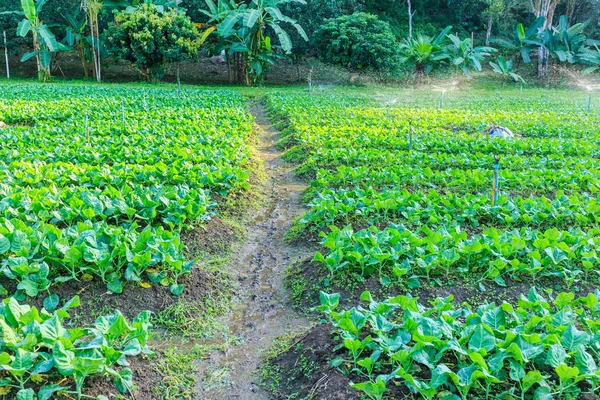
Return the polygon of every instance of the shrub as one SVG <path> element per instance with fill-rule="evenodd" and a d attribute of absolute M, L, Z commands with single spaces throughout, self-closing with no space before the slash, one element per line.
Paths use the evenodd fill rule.
<path fill-rule="evenodd" d="M 201 42 L 199 33 L 193 23 L 187 16 L 180 14 L 175 10 L 159 13 L 153 4 L 143 4 L 135 11 L 130 13 L 126 11 L 116 14 L 114 21 L 105 32 L 105 45 L 108 51 L 118 57 L 135 65 L 148 80 L 156 81 L 162 78 L 169 63 L 195 58 Z"/>
<path fill-rule="evenodd" d="M 319 28 L 316 36 L 318 45 L 325 61 L 353 69 L 366 70 L 391 70 L 396 68 L 397 62 L 397 47 L 396 40 L 388 23 L 378 19 L 375 15 L 357 12 L 351 15 L 344 16 L 329 20 Z"/>

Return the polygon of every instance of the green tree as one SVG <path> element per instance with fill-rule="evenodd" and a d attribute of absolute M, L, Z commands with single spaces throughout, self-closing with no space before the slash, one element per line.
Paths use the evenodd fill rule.
<path fill-rule="evenodd" d="M 478 71 L 482 70 L 481 62 L 487 57 L 497 50 L 487 46 L 474 46 L 470 38 L 467 38 L 462 40 L 456 35 L 451 34 L 447 36 L 450 40 L 450 43 L 445 47 L 443 52 L 445 53 L 450 63 L 455 69 L 456 74 L 460 69 L 465 75 L 469 75 L 471 69 L 474 69 Z"/>
<path fill-rule="evenodd" d="M 273 32 L 279 43 L 279 48 L 286 54 L 290 54 L 293 47 L 292 41 L 288 33 L 283 28 L 284 23 L 292 25 L 304 40 L 308 40 L 304 29 L 293 19 L 283 14 L 279 7 L 280 3 L 293 2 L 303 3 L 303 0 L 254 0 L 249 4 L 243 4 L 239 5 L 233 1 L 226 1 L 220 0 L 217 5 L 211 0 L 206 0 L 209 10 L 204 12 L 210 17 L 209 22 L 216 22 L 217 34 L 223 42 L 222 47 L 232 54 L 236 55 L 236 69 L 238 83 L 244 83 L 249 86 L 262 83 L 268 67 L 279 55 L 275 53 L 276 45 L 271 40 Z"/>
<path fill-rule="evenodd" d="M 491 37 L 490 42 L 497 44 L 506 50 L 519 52 L 520 56 L 524 63 L 530 63 L 531 59 L 530 54 L 541 46 L 543 46 L 543 42 L 540 38 L 539 30 L 544 24 L 544 18 L 539 16 L 526 30 L 521 22 L 514 26 L 512 37 L 508 38 L 502 37 Z"/>
<path fill-rule="evenodd" d="M 22 19 L 17 28 L 18 35 L 22 37 L 32 36 L 33 51 L 25 54 L 21 59 L 22 63 L 34 57 L 37 65 L 38 77 L 40 80 L 45 82 L 50 79 L 51 75 L 50 67 L 51 61 L 51 52 L 55 52 L 59 50 L 59 45 L 54 35 L 49 29 L 47 25 L 40 20 L 39 14 L 47 0 L 38 0 L 35 4 L 33 0 L 21 0 L 21 4 L 23 11 L 24 19 Z"/>
<path fill-rule="evenodd" d="M 318 45 L 321 51 L 321 56 L 325 61 L 355 70 L 382 71 L 390 71 L 396 69 L 398 61 L 397 42 L 388 23 L 380 20 L 374 15 L 361 12 L 357 12 L 351 15 L 343 16 L 327 21 L 321 26 L 316 35 Z"/>
<path fill-rule="evenodd" d="M 416 77 L 418 82 L 422 81 L 425 75 L 429 74 L 433 70 L 439 69 L 447 63 L 448 55 L 444 52 L 448 34 L 452 30 L 452 26 L 448 26 L 435 38 L 420 34 L 410 39 L 405 39 L 400 46 L 400 61 L 407 64 L 411 65 L 415 70 Z"/>
<path fill-rule="evenodd" d="M 521 76 L 514 72 L 513 68 L 513 64 L 512 60 L 507 60 L 502 56 L 498 56 L 497 62 L 491 62 L 489 63 L 492 68 L 493 72 L 498 74 L 502 76 L 502 87 L 504 87 L 505 83 L 508 78 L 512 78 L 516 82 L 520 81 L 525 82 Z"/>
<path fill-rule="evenodd" d="M 105 46 L 109 52 L 124 60 L 132 63 L 148 81 L 159 81 L 164 75 L 167 67 L 171 63 L 195 58 L 201 43 L 200 34 L 190 19 L 174 10 L 167 12 L 160 13 L 153 4 L 142 4 L 135 13 L 120 12 L 115 16 L 115 20 L 104 33 Z"/>

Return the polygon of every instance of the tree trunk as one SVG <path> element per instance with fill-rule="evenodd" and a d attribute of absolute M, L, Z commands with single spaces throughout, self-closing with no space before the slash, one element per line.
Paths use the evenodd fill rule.
<path fill-rule="evenodd" d="M 490 45 L 490 39 L 492 31 L 493 19 L 493 15 L 490 11 L 490 14 L 488 20 L 486 35 L 486 40 L 485 45 L 488 46 Z"/>
<path fill-rule="evenodd" d="M 85 79 L 89 78 L 89 71 L 87 63 L 87 60 L 85 56 L 85 44 L 84 39 L 81 39 L 78 46 L 78 51 L 82 64 L 84 72 Z"/>
<path fill-rule="evenodd" d="M 561 0 L 536 0 L 532 4 L 532 12 L 538 17 L 544 17 L 545 21 L 539 30 L 540 34 L 553 25 L 553 18 L 555 10 Z M 548 74 L 548 60 L 549 52 L 541 46 L 538 50 L 538 78 L 546 78 Z"/>
<path fill-rule="evenodd" d="M 407 0 L 409 23 L 409 29 L 408 36 L 409 40 L 412 39 L 413 31 L 413 18 L 414 14 L 412 11 L 412 4 L 411 0 Z"/>

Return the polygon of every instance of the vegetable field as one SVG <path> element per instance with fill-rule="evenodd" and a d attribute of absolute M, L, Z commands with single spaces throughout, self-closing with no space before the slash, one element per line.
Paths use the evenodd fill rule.
<path fill-rule="evenodd" d="M 319 244 L 313 259 L 292 268 L 287 283 L 298 306 L 310 307 L 307 297 L 321 303 L 318 309 L 333 327 L 330 366 L 363 396 L 372 399 L 394 398 L 451 399 L 558 399 L 597 398 L 600 370 L 599 328 L 596 315 L 599 311 L 600 231 L 598 202 L 600 193 L 599 138 L 600 115 L 596 109 L 587 110 L 587 100 L 580 96 L 566 97 L 531 92 L 526 94 L 469 96 L 456 96 L 451 102 L 428 94 L 406 94 L 392 100 L 354 94 L 297 95 L 270 93 L 265 101 L 282 134 L 281 145 L 286 148 L 285 159 L 298 164 L 297 173 L 310 184 L 305 196 L 309 209 L 288 235 L 290 241 L 308 239 Z M 516 133 L 516 138 L 490 138 L 483 131 L 499 125 Z"/>
<path fill-rule="evenodd" d="M 96 88 L 87 86 L 65 86 L 10 85 L 2 87 L 0 94 L 0 215 L 0 256 L 4 297 L 12 295 L 0 312 L 1 345 L 0 369 L 4 370 L 0 384 L 0 394 L 19 399 L 48 399 L 58 392 L 82 398 L 85 377 L 93 375 L 114 376 L 117 389 L 125 394 L 133 387 L 132 374 L 125 357 L 151 352 L 146 346 L 151 326 L 149 313 L 141 313 L 131 324 L 118 312 L 98 319 L 90 329 L 71 324 L 66 328 L 67 309 L 80 304 L 78 296 L 67 303 L 55 293 L 58 287 L 68 281 L 78 282 L 82 289 L 94 282 L 101 282 L 109 293 L 119 294 L 126 290 L 163 286 L 175 296 L 183 293 L 185 277 L 191 272 L 195 260 L 185 256 L 181 233 L 201 225 L 217 213 L 220 201 L 231 192 L 248 188 L 249 141 L 252 120 L 240 95 L 230 91 L 187 90 L 183 93 L 157 89 Z M 43 299 L 43 311 L 19 303 Z M 68 379 L 53 379 L 57 375 Z"/>
<path fill-rule="evenodd" d="M 242 90 L 72 85 L 0 85 L 0 377 L 0 398 L 24 400 L 77 399 L 375 399 L 514 399 L 519 400 L 598 399 L 600 394 L 600 115 L 596 100 L 577 92 L 536 89 L 453 93 L 389 88 L 324 88 L 310 93 L 304 88 Z M 491 128 L 510 129 L 512 137 L 491 138 Z"/>

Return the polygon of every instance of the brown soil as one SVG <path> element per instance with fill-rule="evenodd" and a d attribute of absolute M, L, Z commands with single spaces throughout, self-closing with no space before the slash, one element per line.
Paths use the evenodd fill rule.
<path fill-rule="evenodd" d="M 439 277 L 443 285 L 438 285 L 434 283 L 427 284 L 424 278 L 420 280 L 423 287 L 416 289 L 410 289 L 400 284 L 382 285 L 378 279 L 373 277 L 362 281 L 345 279 L 356 275 L 352 274 L 338 274 L 328 286 L 323 283 L 328 277 L 328 273 L 320 263 L 306 259 L 293 267 L 286 280 L 287 286 L 295 286 L 294 297 L 296 308 L 300 310 L 308 310 L 318 305 L 320 290 L 329 293 L 340 293 L 340 307 L 351 307 L 360 303 L 360 296 L 365 291 L 371 292 L 374 298 L 380 300 L 397 295 L 406 294 L 419 298 L 421 303 L 425 305 L 436 298 L 452 296 L 455 304 L 467 303 L 474 306 L 488 302 L 508 302 L 516 305 L 521 295 L 527 295 L 533 284 L 525 277 L 521 282 L 505 277 L 506 287 L 502 287 L 491 281 L 483 282 L 485 291 L 481 291 L 478 281 L 460 275 L 452 276 L 448 281 L 443 277 Z M 552 289 L 555 293 L 573 291 L 584 295 L 600 288 L 600 285 L 591 283 L 580 283 L 570 288 L 565 287 L 563 281 L 559 279 L 544 278 L 537 281 L 535 286 L 541 294 L 547 289 Z M 304 284 L 293 285 L 300 282 Z"/>
<path fill-rule="evenodd" d="M 250 105 L 256 121 L 255 129 L 259 140 L 257 146 L 258 156 L 264 160 L 264 166 L 268 178 L 264 188 L 265 204 L 255 215 L 253 224 L 249 227 L 246 240 L 235 249 L 228 271 L 232 273 L 240 285 L 235 310 L 223 321 L 229 328 L 231 334 L 239 337 L 241 344 L 228 349 L 225 353 L 214 352 L 201 364 L 198 376 L 198 399 L 270 399 L 269 395 L 259 387 L 257 374 L 262 358 L 262 353 L 270 347 L 276 338 L 286 333 L 299 331 L 308 328 L 308 321 L 292 312 L 284 287 L 284 276 L 286 267 L 311 253 L 307 246 L 289 246 L 283 240 L 294 219 L 306 212 L 301 203 L 301 194 L 304 187 L 293 177 L 293 168 L 281 159 L 282 153 L 276 146 L 280 134 L 270 123 L 265 114 L 263 104 L 254 101 Z M 215 371 L 226 371 L 226 377 L 220 379 L 221 384 L 215 384 Z"/>
<path fill-rule="evenodd" d="M 270 380 L 265 383 L 272 387 L 274 396 L 278 398 L 285 398 L 289 395 L 295 394 L 298 399 L 312 398 L 323 399 L 345 399 L 360 400 L 360 395 L 350 387 L 350 378 L 331 366 L 330 361 L 335 355 L 334 349 L 335 345 L 329 325 L 317 325 L 304 335 L 291 346 L 290 350 L 278 356 L 270 361 L 279 382 Z"/>
<path fill-rule="evenodd" d="M 239 234 L 235 227 L 225 222 L 220 217 L 213 217 L 206 223 L 195 229 L 182 233 L 182 240 L 186 245 L 189 253 L 196 255 L 202 253 L 217 254 L 225 252 L 230 245 L 237 239 Z"/>
<path fill-rule="evenodd" d="M 290 65 L 286 59 L 275 63 L 267 74 L 266 81 L 270 84 L 299 84 L 306 85 L 308 76 L 312 68 L 313 83 L 318 84 L 339 84 L 356 83 L 350 81 L 348 72 L 341 68 L 323 64 L 314 60 L 309 60 L 301 65 Z M 230 84 L 226 64 L 213 64 L 209 57 L 200 57 L 196 62 L 180 62 L 180 79 L 182 83 L 191 84 Z M 126 63 L 113 58 L 103 59 L 103 80 L 107 82 L 128 82 L 143 81 L 144 78 L 137 69 Z M 60 52 L 53 55 L 61 68 L 53 72 L 53 79 L 60 80 L 84 79 L 84 73 L 78 56 L 73 52 Z M 21 77 L 36 78 L 35 62 L 30 61 L 22 63 L 17 56 L 10 56 L 9 59 L 12 77 Z M 164 82 L 177 82 L 177 66 L 173 64 L 162 80 Z M 4 62 L 0 66 L 0 77 L 5 75 Z M 371 81 L 370 77 L 361 75 L 360 80 Z M 93 78 L 89 77 L 90 82 L 96 82 Z"/>

